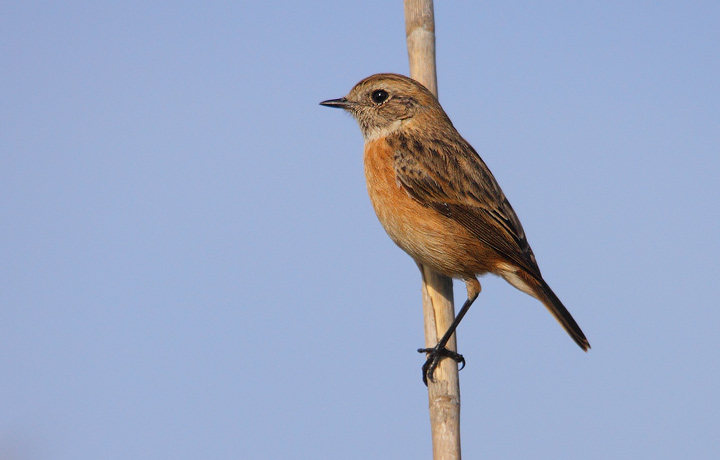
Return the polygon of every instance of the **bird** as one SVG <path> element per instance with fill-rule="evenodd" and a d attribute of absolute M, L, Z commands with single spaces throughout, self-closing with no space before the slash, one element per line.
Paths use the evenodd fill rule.
<path fill-rule="evenodd" d="M 418 263 L 450 277 L 464 281 L 467 289 L 467 299 L 446 332 L 434 347 L 417 349 L 427 357 L 422 369 L 424 383 L 431 379 L 438 364 L 443 358 L 450 358 L 465 366 L 463 355 L 445 348 L 448 341 L 481 291 L 478 277 L 489 273 L 502 277 L 511 285 L 541 302 L 582 350 L 587 351 L 591 346 L 578 324 L 543 278 L 520 221 L 495 178 L 477 152 L 458 132 L 434 95 L 419 82 L 399 74 L 382 73 L 370 76 L 357 83 L 345 97 L 323 101 L 319 105 L 343 109 L 351 114 L 359 124 L 364 140 L 363 162 L 367 188 L 376 215 L 390 238 Z"/>

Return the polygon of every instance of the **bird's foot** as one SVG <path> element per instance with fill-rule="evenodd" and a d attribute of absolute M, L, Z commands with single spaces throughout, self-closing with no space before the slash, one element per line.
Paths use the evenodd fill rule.
<path fill-rule="evenodd" d="M 442 359 L 447 357 L 452 359 L 456 362 L 461 365 L 460 370 L 464 369 L 465 363 L 465 358 L 460 354 L 450 350 L 439 344 L 432 348 L 421 348 L 417 350 L 420 353 L 427 353 L 427 359 L 422 367 L 423 377 L 423 382 L 427 387 L 429 379 L 434 382 L 433 375 L 435 370 Z"/>

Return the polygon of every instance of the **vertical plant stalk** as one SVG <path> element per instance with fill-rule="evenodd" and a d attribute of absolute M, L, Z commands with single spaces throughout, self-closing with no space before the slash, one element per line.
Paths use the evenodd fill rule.
<path fill-rule="evenodd" d="M 460 438 L 460 401 L 458 365 L 453 359 L 443 359 L 435 370 L 434 381 L 428 381 L 429 406 L 434 460 L 461 460 Z M 437 96 L 437 77 L 435 61 L 435 33 L 433 0 L 404 0 L 406 34 L 410 71 L 410 76 L 421 83 Z M 418 264 L 422 275 L 423 308 L 425 331 L 425 346 L 429 348 L 434 347 L 453 321 L 455 314 L 454 309 L 452 280 L 446 276 L 435 272 L 428 267 Z M 447 345 L 448 350 L 457 351 L 456 337 L 454 333 Z"/>

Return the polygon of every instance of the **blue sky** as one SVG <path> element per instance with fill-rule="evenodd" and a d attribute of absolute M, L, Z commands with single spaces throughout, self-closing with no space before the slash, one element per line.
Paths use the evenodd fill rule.
<path fill-rule="evenodd" d="M 420 380 L 423 338 L 419 273 L 411 259 L 391 243 L 375 218 L 364 188 L 361 133 L 350 116 L 318 106 L 321 100 L 343 96 L 358 80 L 377 72 L 408 73 L 401 2 L 135 2 L 68 2 L 6 2 L 0 9 L 0 331 L 0 457 L 23 460 L 162 458 L 322 459 L 431 458 L 426 391 Z M 718 264 L 720 140 L 720 5 L 716 2 L 440 2 L 435 3 L 440 100 L 453 122 L 489 165 L 520 217 L 545 278 L 577 319 L 594 349 L 582 353 L 538 302 L 492 276 L 481 279 L 484 290 L 459 329 L 459 347 L 469 363 L 461 374 L 463 452 L 466 458 L 629 459 L 716 458 L 720 453 L 717 425 L 720 403 Z M 464 286 L 456 282 L 456 299 L 464 300 Z"/>

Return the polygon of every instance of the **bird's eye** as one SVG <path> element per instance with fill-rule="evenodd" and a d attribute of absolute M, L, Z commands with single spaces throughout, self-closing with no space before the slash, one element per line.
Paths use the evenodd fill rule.
<path fill-rule="evenodd" d="M 372 91 L 371 97 L 372 101 L 377 104 L 381 104 L 387 100 L 389 96 L 389 94 L 384 90 L 380 89 L 373 92 Z"/>

